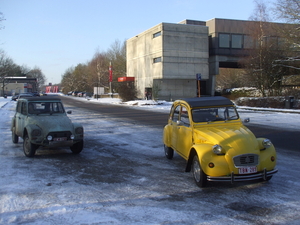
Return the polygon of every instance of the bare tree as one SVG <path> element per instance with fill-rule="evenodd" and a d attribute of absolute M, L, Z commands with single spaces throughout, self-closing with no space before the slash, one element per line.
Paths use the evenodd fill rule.
<path fill-rule="evenodd" d="M 277 24 L 268 22 L 269 17 L 266 5 L 262 2 L 255 1 L 256 3 L 256 10 L 251 18 L 253 21 L 251 27 L 249 27 L 253 44 L 254 44 L 253 49 L 249 53 L 251 55 L 242 61 L 246 69 L 246 73 L 249 79 L 255 86 L 261 92 L 262 96 L 281 95 L 283 78 L 289 71 L 285 68 L 279 65 L 278 61 L 287 57 L 289 53 L 288 49 L 280 36 L 279 32 L 286 24 Z"/>
<path fill-rule="evenodd" d="M 1 24 L 3 20 L 4 21 L 5 20 L 4 16 L 2 12 L 0 12 L 0 30 L 3 29 L 4 29 L 4 25 Z"/>
<path fill-rule="evenodd" d="M 280 68 L 286 71 L 286 75 L 284 78 L 285 83 L 288 84 L 294 83 L 299 85 L 300 83 L 298 82 L 300 73 L 300 0 L 277 0 L 273 9 L 277 19 L 280 19 L 291 24 L 288 24 L 280 29 L 279 32 L 286 45 L 285 47 L 288 53 L 285 57 L 280 58 L 275 61 L 275 66 Z"/>
<path fill-rule="evenodd" d="M 41 88 L 46 82 L 46 78 L 44 74 L 43 74 L 41 69 L 39 67 L 35 66 L 35 67 L 27 72 L 27 77 L 30 78 L 30 77 L 33 78 L 37 78 L 37 89 L 38 91 L 42 89 Z"/>

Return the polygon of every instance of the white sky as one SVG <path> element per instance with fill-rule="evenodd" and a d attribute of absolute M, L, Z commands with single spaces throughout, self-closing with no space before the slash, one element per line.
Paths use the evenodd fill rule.
<path fill-rule="evenodd" d="M 247 20 L 252 14 L 255 7 L 254 0 L 155 0 L 149 1 L 129 0 L 125 1 L 117 0 L 28 0 L 0 0 L 0 10 L 6 20 L 1 23 L 6 27 L 0 31 L 0 48 L 19 65 L 25 65 L 31 68 L 36 66 L 40 68 L 47 78 L 47 82 L 57 83 L 61 82 L 61 76 L 67 69 L 80 63 L 85 63 L 91 59 L 97 50 L 102 51 L 108 50 L 115 40 L 124 41 L 162 22 L 177 23 L 186 19 L 206 21 L 215 18 L 221 18 Z M 276 0 L 265 0 L 266 4 L 272 5 Z"/>

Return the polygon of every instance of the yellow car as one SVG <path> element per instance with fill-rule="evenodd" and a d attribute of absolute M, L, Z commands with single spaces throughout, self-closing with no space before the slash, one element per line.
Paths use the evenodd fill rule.
<path fill-rule="evenodd" d="M 270 180 L 274 174 L 278 172 L 276 168 L 276 151 L 270 140 L 265 138 L 257 138 L 248 128 L 244 126 L 233 103 L 228 98 L 219 97 L 210 97 L 192 98 L 180 100 L 176 100 L 171 107 L 168 123 L 164 128 L 163 137 L 165 156 L 169 159 L 173 159 L 174 150 L 187 161 L 186 172 L 192 171 L 195 182 L 200 187 L 204 187 L 208 181 L 228 181 L 230 182 L 256 180 Z"/>

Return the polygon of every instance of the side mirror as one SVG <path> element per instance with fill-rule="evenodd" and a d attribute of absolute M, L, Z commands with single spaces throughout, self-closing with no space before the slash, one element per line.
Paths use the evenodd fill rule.
<path fill-rule="evenodd" d="M 70 109 L 68 112 L 67 110 L 67 114 L 72 114 L 72 111 Z"/>
<path fill-rule="evenodd" d="M 250 122 L 250 118 L 246 118 L 244 121 L 245 123 L 249 123 Z"/>

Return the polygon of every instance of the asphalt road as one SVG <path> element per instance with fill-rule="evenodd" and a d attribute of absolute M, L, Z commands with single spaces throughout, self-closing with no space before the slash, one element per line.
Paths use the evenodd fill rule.
<path fill-rule="evenodd" d="M 163 128 L 166 124 L 168 119 L 168 113 L 148 111 L 146 110 L 132 109 L 132 108 L 120 105 L 102 104 L 94 104 L 88 101 L 79 101 L 75 98 L 63 97 L 62 95 L 62 101 L 66 104 L 81 108 L 87 109 L 98 113 L 102 113 L 107 115 L 111 118 L 117 118 L 121 119 L 123 118 L 135 120 L 139 124 L 149 125 Z M 285 149 L 293 151 L 297 151 L 299 149 L 297 147 L 299 142 L 298 139 L 300 136 L 300 131 L 283 130 L 272 127 L 258 126 L 250 123 L 246 126 L 258 137 L 262 137 L 269 138 L 273 143 L 276 147 Z"/>

